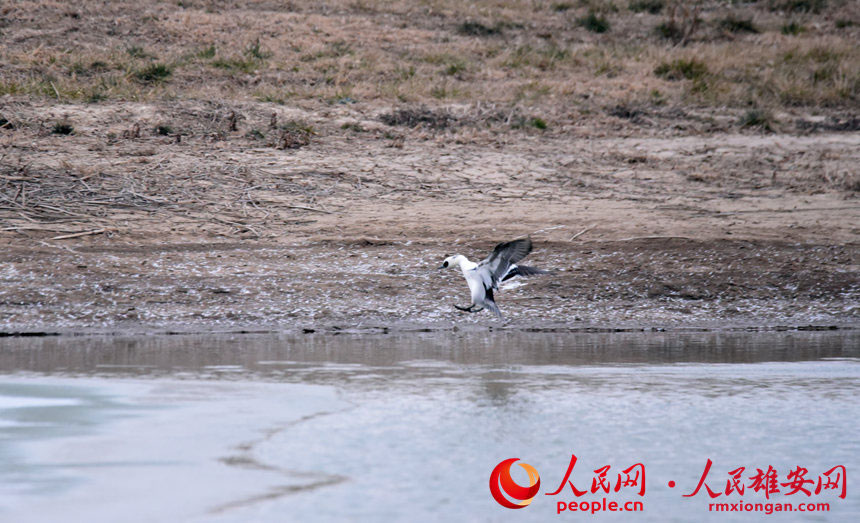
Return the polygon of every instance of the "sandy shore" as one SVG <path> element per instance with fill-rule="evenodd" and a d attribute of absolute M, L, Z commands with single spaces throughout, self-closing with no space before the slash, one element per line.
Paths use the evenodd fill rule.
<path fill-rule="evenodd" d="M 587 330 L 675 328 L 776 328 L 856 326 L 858 311 L 856 277 L 851 265 L 857 254 L 854 246 L 739 240 L 646 239 L 641 240 L 568 243 L 542 241 L 530 258 L 533 264 L 557 270 L 553 273 L 502 289 L 496 297 L 508 320 L 502 323 L 482 313 L 471 315 L 454 310 L 453 304 L 466 305 L 469 294 L 460 274 L 435 269 L 443 252 L 438 244 L 394 241 L 315 243 L 293 245 L 185 244 L 166 246 L 77 246 L 76 251 L 8 249 L 4 254 L 1 323 L 5 332 L 131 331 L 140 332 L 228 330 L 325 331 L 363 331 L 468 328 Z"/>

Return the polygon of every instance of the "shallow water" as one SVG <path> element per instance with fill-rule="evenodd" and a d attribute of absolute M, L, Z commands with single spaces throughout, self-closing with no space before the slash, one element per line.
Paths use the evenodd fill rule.
<path fill-rule="evenodd" d="M 0 338 L 0 521 L 86 521 L 491 520 L 542 521 L 555 516 L 558 501 L 643 501 L 643 513 L 597 513 L 600 519 L 642 521 L 742 521 L 762 518 L 762 514 L 708 512 L 708 494 L 683 497 L 694 489 L 709 458 L 714 462 L 706 484 L 722 492 L 730 470 L 746 466 L 745 479 L 773 465 L 781 481 L 800 464 L 814 480 L 835 465 L 845 465 L 850 479 L 860 468 L 860 405 L 860 333 L 840 332 L 575 334 L 486 332 L 364 336 L 275 336 L 263 335 Z M 541 488 L 532 505 L 520 511 L 503 508 L 491 498 L 487 480 L 496 464 L 512 456 L 532 465 L 540 472 Z M 547 497 L 561 482 L 572 453 L 579 458 L 571 477 L 577 489 L 588 491 L 597 468 L 610 464 L 609 480 L 614 488 L 618 471 L 639 462 L 646 467 L 646 493 L 640 497 L 635 489 L 575 496 L 569 488 Z M 829 489 L 813 496 L 772 494 L 770 503 L 830 503 L 831 511 L 808 515 L 811 521 L 843 521 L 860 519 L 860 499 L 850 481 L 845 500 Z M 723 495 L 716 502 L 767 503 L 763 491 Z M 526 484 L 526 473 L 514 465 L 513 480 Z M 799 520 L 797 513 L 769 516 L 784 521 Z M 557 518 L 593 517 L 566 511 Z"/>

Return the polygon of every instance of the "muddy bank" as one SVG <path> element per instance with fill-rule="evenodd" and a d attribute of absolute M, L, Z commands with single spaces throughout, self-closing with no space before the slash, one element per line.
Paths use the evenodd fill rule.
<path fill-rule="evenodd" d="M 460 274 L 435 268 L 447 253 L 436 242 L 348 241 L 289 245 L 241 243 L 116 246 L 90 244 L 67 250 L 7 248 L 0 256 L 0 329 L 7 332 L 40 331 L 150 332 L 202 330 L 361 331 L 461 328 L 555 329 L 570 330 L 661 328 L 746 328 L 857 326 L 859 314 L 858 244 L 820 245 L 758 240 L 693 240 L 680 237 L 570 242 L 537 241 L 528 263 L 554 270 L 554 274 L 509 283 L 495 296 L 508 321 L 500 324 L 487 313 L 467 314 L 453 309 L 453 304 L 467 305 L 469 292 Z M 489 250 L 493 244 L 461 245 L 457 251 L 474 258 Z"/>
<path fill-rule="evenodd" d="M 5 332 L 267 330 L 323 331 L 485 327 L 523 329 L 747 328 L 857 326 L 860 292 L 858 258 L 860 211 L 853 182 L 860 146 L 858 133 L 791 135 L 638 128 L 607 129 L 601 117 L 545 131 L 467 127 L 432 129 L 388 125 L 379 117 L 389 109 L 340 106 L 317 111 L 255 103 L 212 104 L 185 102 L 45 106 L 24 101 L 14 107 L 22 121 L 42 122 L 4 130 L 4 154 L 0 169 L 0 329 Z M 497 301 L 510 322 L 501 325 L 486 314 L 464 315 L 451 306 L 467 304 L 467 289 L 459 274 L 434 270 L 445 256 L 456 252 L 480 260 L 497 242 L 531 234 L 537 250 L 526 261 L 557 273 L 500 291 Z M 278 148 L 249 133 L 273 116 L 279 122 L 305 122 L 315 132 L 299 148 Z M 178 139 L 151 131 L 168 113 L 187 132 Z M 49 134 L 47 125 L 63 115 L 76 123 L 73 135 Z M 237 131 L 225 128 L 236 113 Z"/>

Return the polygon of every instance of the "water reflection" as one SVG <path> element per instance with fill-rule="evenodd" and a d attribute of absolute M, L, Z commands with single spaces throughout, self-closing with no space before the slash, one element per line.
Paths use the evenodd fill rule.
<path fill-rule="evenodd" d="M 595 365 L 690 363 L 750 363 L 776 361 L 799 361 L 860 357 L 860 334 L 849 331 L 816 333 L 795 332 L 773 333 L 649 333 L 573 334 L 513 332 L 427 333 L 404 335 L 254 335 L 4 338 L 0 339 L 0 371 L 74 375 L 122 376 L 153 376 L 177 374 L 210 379 L 236 379 L 240 378 L 280 379 L 291 374 L 313 381 L 348 380 L 358 371 L 366 379 L 373 374 L 388 378 L 403 372 L 445 376 L 463 365 L 506 369 L 521 365 L 559 367 Z"/>

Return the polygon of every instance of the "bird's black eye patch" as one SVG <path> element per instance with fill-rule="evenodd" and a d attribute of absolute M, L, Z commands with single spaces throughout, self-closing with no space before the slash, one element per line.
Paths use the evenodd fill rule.
<path fill-rule="evenodd" d="M 446 260 L 443 264 L 443 268 L 447 268 L 448 267 L 448 263 Z"/>

